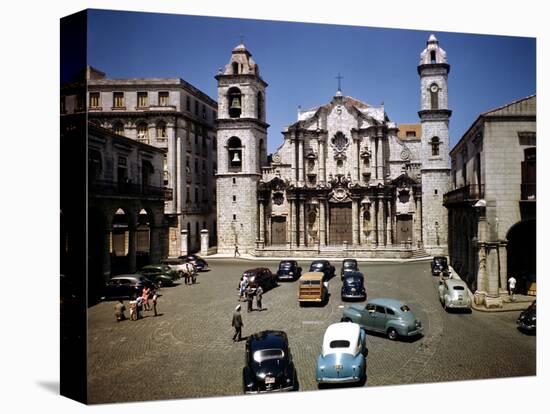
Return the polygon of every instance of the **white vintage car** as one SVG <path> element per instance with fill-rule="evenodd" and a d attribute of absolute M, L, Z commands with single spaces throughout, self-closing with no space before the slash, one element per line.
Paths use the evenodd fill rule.
<path fill-rule="evenodd" d="M 160 262 L 169 266 L 173 270 L 177 271 L 180 278 L 184 276 L 186 273 L 190 274 L 197 273 L 197 269 L 190 263 L 188 263 L 181 259 L 164 259 Z"/>
<path fill-rule="evenodd" d="M 451 279 L 440 279 L 438 290 L 440 303 L 444 306 L 445 310 L 451 309 L 470 309 L 471 305 L 468 288 L 465 282 L 460 279 L 449 278 Z"/>
<path fill-rule="evenodd" d="M 341 322 L 330 325 L 327 329 L 324 336 L 322 352 L 317 361 L 316 378 L 319 385 L 334 383 L 355 383 L 363 384 L 366 380 L 366 356 L 368 352 L 365 343 L 366 333 L 358 324 L 350 322 Z"/>

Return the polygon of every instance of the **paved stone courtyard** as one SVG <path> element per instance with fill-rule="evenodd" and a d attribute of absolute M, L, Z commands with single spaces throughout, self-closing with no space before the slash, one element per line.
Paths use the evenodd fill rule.
<path fill-rule="evenodd" d="M 160 316 L 154 318 L 151 312 L 145 312 L 142 320 L 116 323 L 113 313 L 114 302 L 103 302 L 89 308 L 89 402 L 96 403 L 233 395 L 242 395 L 242 368 L 244 364 L 244 342 L 232 343 L 231 317 L 237 302 L 237 284 L 243 270 L 264 265 L 276 271 L 278 262 L 253 262 L 242 260 L 210 260 L 211 271 L 199 274 L 197 285 L 179 285 L 162 289 L 158 304 Z M 536 375 L 536 337 L 523 334 L 516 329 L 515 322 L 520 311 L 491 313 L 446 313 L 439 304 L 437 293 L 437 278 L 431 276 L 428 262 L 398 264 L 360 263 L 360 269 L 365 275 L 368 298 L 392 297 L 406 302 L 424 325 L 424 337 L 413 341 L 390 341 L 383 336 L 368 335 L 367 386 L 389 385 Z M 287 332 L 298 375 L 301 391 L 316 390 L 315 367 L 326 326 L 341 319 L 343 303 L 340 298 L 340 260 L 331 262 L 336 268 L 336 276 L 329 283 L 330 301 L 325 307 L 299 307 L 297 300 L 297 282 L 284 282 L 264 295 L 263 305 L 267 310 L 248 313 L 243 305 L 244 336 L 267 329 L 280 329 Z M 309 263 L 304 261 L 299 264 L 307 271 Z"/>

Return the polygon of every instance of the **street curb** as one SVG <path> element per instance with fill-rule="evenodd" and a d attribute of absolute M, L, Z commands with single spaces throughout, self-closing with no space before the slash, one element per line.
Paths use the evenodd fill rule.
<path fill-rule="evenodd" d="M 289 260 L 306 261 L 321 260 L 338 261 L 343 260 L 348 257 L 324 257 L 320 256 L 314 257 L 254 257 L 243 257 L 235 258 L 230 256 L 222 257 L 204 256 L 205 259 L 210 260 L 240 260 L 253 262 L 256 261 L 276 261 Z M 406 259 L 389 259 L 367 258 L 356 258 L 357 262 L 386 263 L 404 263 L 425 262 L 429 262 L 432 258 L 432 256 L 427 257 Z"/>
<path fill-rule="evenodd" d="M 521 311 L 527 309 L 531 303 L 532 302 L 520 302 L 519 301 L 517 309 L 516 307 L 512 308 L 504 306 L 501 308 L 486 308 L 482 306 L 472 304 L 471 308 L 474 310 L 481 312 L 506 312 Z"/>

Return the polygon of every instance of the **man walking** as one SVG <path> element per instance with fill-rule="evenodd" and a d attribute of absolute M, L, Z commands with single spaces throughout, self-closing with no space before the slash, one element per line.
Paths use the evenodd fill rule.
<path fill-rule="evenodd" d="M 509 277 L 508 282 L 509 295 L 510 295 L 512 300 L 514 300 L 514 294 L 517 280 L 512 276 Z"/>
<path fill-rule="evenodd" d="M 239 245 L 235 244 L 234 257 L 237 257 L 238 254 L 239 258 L 241 256 L 239 250 L 238 251 L 238 246 Z"/>
<path fill-rule="evenodd" d="M 256 298 L 257 310 L 261 311 L 263 309 L 262 306 L 262 301 L 263 289 L 259 286 L 256 291 Z"/>
<path fill-rule="evenodd" d="M 249 287 L 246 291 L 247 310 L 247 312 L 251 312 L 253 309 L 252 304 L 253 306 L 253 290 L 250 288 Z"/>
<path fill-rule="evenodd" d="M 240 311 L 241 307 L 240 305 L 237 305 L 234 312 L 232 322 L 232 326 L 234 327 L 235 331 L 233 338 L 233 342 L 237 341 L 241 341 L 241 334 L 243 323 Z"/>
<path fill-rule="evenodd" d="M 157 304 L 158 294 L 156 290 L 157 289 L 153 290 L 152 302 L 154 314 L 155 317 L 158 316 L 157 309 Z"/>

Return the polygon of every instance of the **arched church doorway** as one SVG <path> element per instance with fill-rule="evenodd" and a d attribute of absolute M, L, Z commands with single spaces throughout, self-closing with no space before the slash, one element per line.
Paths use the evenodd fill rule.
<path fill-rule="evenodd" d="M 532 283 L 536 282 L 536 220 L 528 220 L 519 222 L 512 226 L 507 233 L 507 265 L 508 275 L 512 275 L 516 278 L 518 283 L 516 291 L 519 293 L 527 294 L 529 290 L 533 288 Z"/>

